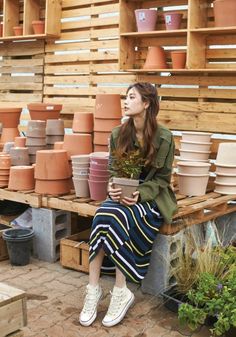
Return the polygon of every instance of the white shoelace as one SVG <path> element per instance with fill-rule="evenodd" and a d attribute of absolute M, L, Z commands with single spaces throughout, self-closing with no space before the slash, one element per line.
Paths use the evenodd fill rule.
<path fill-rule="evenodd" d="M 114 294 L 111 290 L 110 293 L 112 295 L 110 304 L 108 310 L 107 314 L 112 316 L 117 314 L 119 311 L 122 305 L 123 299 L 123 293 L 118 294 Z"/>
<path fill-rule="evenodd" d="M 87 290 L 86 291 L 86 295 L 84 303 L 83 312 L 85 313 L 89 313 L 94 310 L 97 304 L 98 298 L 98 294 L 96 293 L 92 293 Z"/>

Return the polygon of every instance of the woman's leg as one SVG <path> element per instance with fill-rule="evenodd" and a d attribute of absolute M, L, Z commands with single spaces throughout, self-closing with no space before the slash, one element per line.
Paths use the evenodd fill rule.
<path fill-rule="evenodd" d="M 94 259 L 90 262 L 89 267 L 89 284 L 93 286 L 97 286 L 99 282 L 101 268 L 104 256 L 104 254 L 105 254 L 103 249 L 100 249 L 100 250 Z"/>
<path fill-rule="evenodd" d="M 116 277 L 115 286 L 121 288 L 125 287 L 126 285 L 126 279 L 124 275 L 120 270 L 120 269 L 116 267 Z"/>

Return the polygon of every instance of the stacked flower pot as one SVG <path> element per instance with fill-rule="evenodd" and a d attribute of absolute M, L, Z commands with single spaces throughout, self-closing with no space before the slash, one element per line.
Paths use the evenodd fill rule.
<path fill-rule="evenodd" d="M 46 122 L 42 120 L 29 120 L 28 123 L 26 133 L 27 138 L 26 141 L 26 145 L 28 148 L 30 162 L 31 164 L 35 163 L 36 159 L 36 152 L 40 150 L 42 150 L 46 148 Z"/>
<path fill-rule="evenodd" d="M 4 187 L 8 186 L 11 161 L 10 155 L 5 153 L 0 153 L 0 187 Z"/>
<path fill-rule="evenodd" d="M 236 143 L 220 143 L 219 146 L 215 163 L 216 167 L 215 192 L 223 194 L 236 194 Z"/>
<path fill-rule="evenodd" d="M 46 140 L 47 148 L 49 149 L 53 149 L 54 147 L 55 142 L 63 141 L 64 139 L 64 121 L 61 119 L 48 119 L 46 122 Z"/>
<path fill-rule="evenodd" d="M 35 192 L 40 194 L 59 195 L 68 194 L 70 191 L 70 187 L 71 171 L 69 166 L 67 152 L 64 150 L 41 150 L 36 153 L 35 177 L 36 181 L 35 188 Z"/>
<path fill-rule="evenodd" d="M 16 136 L 19 136 L 19 132 L 18 127 L 20 121 L 20 117 L 22 109 L 23 108 L 0 108 L 0 123 L 2 123 L 1 143 L 12 142 Z"/>
<path fill-rule="evenodd" d="M 11 166 L 10 171 L 8 188 L 12 190 L 21 191 L 30 191 L 34 190 L 35 185 L 34 172 L 34 167 L 32 166 Z"/>
<path fill-rule="evenodd" d="M 94 152 L 107 152 L 110 138 L 110 135 L 113 128 L 121 124 L 122 113 L 121 108 L 121 102 L 120 95 L 116 94 L 97 94 L 96 99 L 94 115 Z"/>
<path fill-rule="evenodd" d="M 41 103 L 31 103 L 27 105 L 27 109 L 28 108 L 31 120 L 42 120 L 46 121 L 48 119 L 59 119 L 60 115 L 60 112 L 62 108 L 62 106 L 61 104 Z"/>
<path fill-rule="evenodd" d="M 195 132 L 182 132 L 182 137 L 180 150 L 180 159 L 177 163 L 178 172 L 177 172 L 179 188 L 179 193 L 184 195 L 193 196 L 199 196 L 205 194 L 209 178 L 209 174 L 210 164 L 208 161 L 210 153 L 210 148 L 212 143 L 210 141 L 211 137 L 211 133 Z"/>
<path fill-rule="evenodd" d="M 90 154 L 90 159 L 89 180 L 88 180 L 91 199 L 102 201 L 100 200 L 105 200 L 107 195 L 107 187 L 110 175 L 108 169 L 108 159 L 109 153 L 107 152 L 95 152 Z"/>
<path fill-rule="evenodd" d="M 78 155 L 76 156 L 71 156 L 72 164 L 72 170 L 73 182 L 75 190 L 75 193 L 77 197 L 88 197 L 90 196 L 88 182 L 88 178 L 90 162 L 90 156 L 88 155 Z"/>

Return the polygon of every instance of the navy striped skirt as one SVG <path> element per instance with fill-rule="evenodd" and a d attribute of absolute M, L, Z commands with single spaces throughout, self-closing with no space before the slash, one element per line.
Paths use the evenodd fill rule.
<path fill-rule="evenodd" d="M 163 222 L 163 218 L 160 214 L 155 201 L 140 203 L 130 206 L 126 206 L 108 199 L 98 209 L 93 220 L 90 241 L 90 246 L 89 257 L 90 263 L 97 254 L 101 248 L 105 251 L 105 257 L 102 269 L 102 272 L 108 274 L 114 273 L 115 267 L 119 268 L 128 280 L 138 283 L 143 279 L 147 271 L 150 261 L 152 246 L 158 231 Z M 110 263 L 105 263 L 107 259 Z"/>

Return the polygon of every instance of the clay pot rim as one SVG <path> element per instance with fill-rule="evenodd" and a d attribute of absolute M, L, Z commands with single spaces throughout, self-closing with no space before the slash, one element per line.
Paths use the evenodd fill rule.
<path fill-rule="evenodd" d="M 223 173 L 219 172 L 221 173 L 216 172 L 216 176 L 229 177 L 236 177 L 236 174 L 231 174 Z"/>
<path fill-rule="evenodd" d="M 177 50 L 175 51 L 171 51 L 171 54 L 184 54 L 182 53 L 187 54 L 187 51 L 183 50 Z"/>
<path fill-rule="evenodd" d="M 180 140 L 180 143 L 194 144 L 199 145 L 210 145 L 213 143 L 211 142 L 198 142 L 190 141 Z"/>
<path fill-rule="evenodd" d="M 32 24 L 45 24 L 45 21 L 43 20 L 34 20 L 33 19 Z"/>
<path fill-rule="evenodd" d="M 180 161 L 176 163 L 178 164 L 176 165 L 181 166 L 186 166 L 191 167 L 189 166 L 194 167 L 194 166 L 205 167 L 209 167 L 212 165 L 209 163 L 200 162 L 192 161 L 192 162 L 190 161 L 185 163 L 184 161 L 184 163 Z"/>
<path fill-rule="evenodd" d="M 184 152 L 191 153 L 189 152 L 194 153 L 201 153 L 208 154 L 206 153 L 210 154 L 212 152 L 210 151 L 202 151 L 188 150 L 179 149 L 180 153 L 181 151 Z"/>
<path fill-rule="evenodd" d="M 236 184 L 223 183 L 215 182 L 215 184 L 220 186 L 224 186 L 228 187 L 229 186 L 234 186 L 232 187 L 236 186 Z"/>
<path fill-rule="evenodd" d="M 228 163 L 228 165 L 220 163 L 215 162 L 216 167 L 217 166 L 224 167 L 232 168 L 236 168 L 236 165 L 229 165 Z"/>
<path fill-rule="evenodd" d="M 194 174 L 190 173 L 192 174 L 182 173 L 178 173 L 177 171 L 177 175 L 189 177 L 205 177 L 211 175 L 209 173 L 205 174 Z"/>
<path fill-rule="evenodd" d="M 35 180 L 45 182 L 52 182 L 61 181 L 65 181 L 65 182 L 70 180 L 71 178 L 70 176 L 69 178 L 59 179 L 43 179 L 35 178 Z"/>
<path fill-rule="evenodd" d="M 17 26 L 13 26 L 13 29 L 22 29 L 23 31 L 23 27 L 19 25 Z"/>
<path fill-rule="evenodd" d="M 202 132 L 187 131 L 182 131 L 182 134 L 192 135 L 190 134 L 197 135 L 212 135 L 212 133 Z"/>
<path fill-rule="evenodd" d="M 157 9 L 149 9 L 145 8 L 147 9 L 141 8 L 140 9 L 136 9 L 135 12 L 144 11 L 158 12 Z"/>
<path fill-rule="evenodd" d="M 22 169 L 26 170 L 30 170 L 35 169 L 30 165 L 23 165 L 19 166 L 12 166 L 11 165 L 10 170 L 14 169 L 12 170 L 24 170 Z"/>
<path fill-rule="evenodd" d="M 192 158 L 194 159 L 189 158 L 191 159 L 187 159 L 181 158 L 181 155 L 179 159 L 180 161 L 193 162 L 198 162 L 209 163 L 209 159 L 204 160 L 200 159 L 199 160 Z"/>
<path fill-rule="evenodd" d="M 5 108 L 1 107 L 0 109 L 0 113 L 2 113 L 7 112 L 5 113 L 21 112 L 22 110 L 22 108 Z"/>
<path fill-rule="evenodd" d="M 39 111 L 45 110 L 50 111 L 61 110 L 63 105 L 62 104 L 46 103 L 29 103 L 31 104 L 27 104 L 27 108 L 30 110 Z M 46 109 L 46 108 L 48 107 L 52 107 L 54 108 Z"/>
<path fill-rule="evenodd" d="M 53 149 L 49 149 L 47 150 L 40 150 L 37 152 L 44 154 L 50 154 L 59 153 L 63 153 L 67 154 L 67 151 L 62 149 L 55 149 L 57 150 Z"/>

